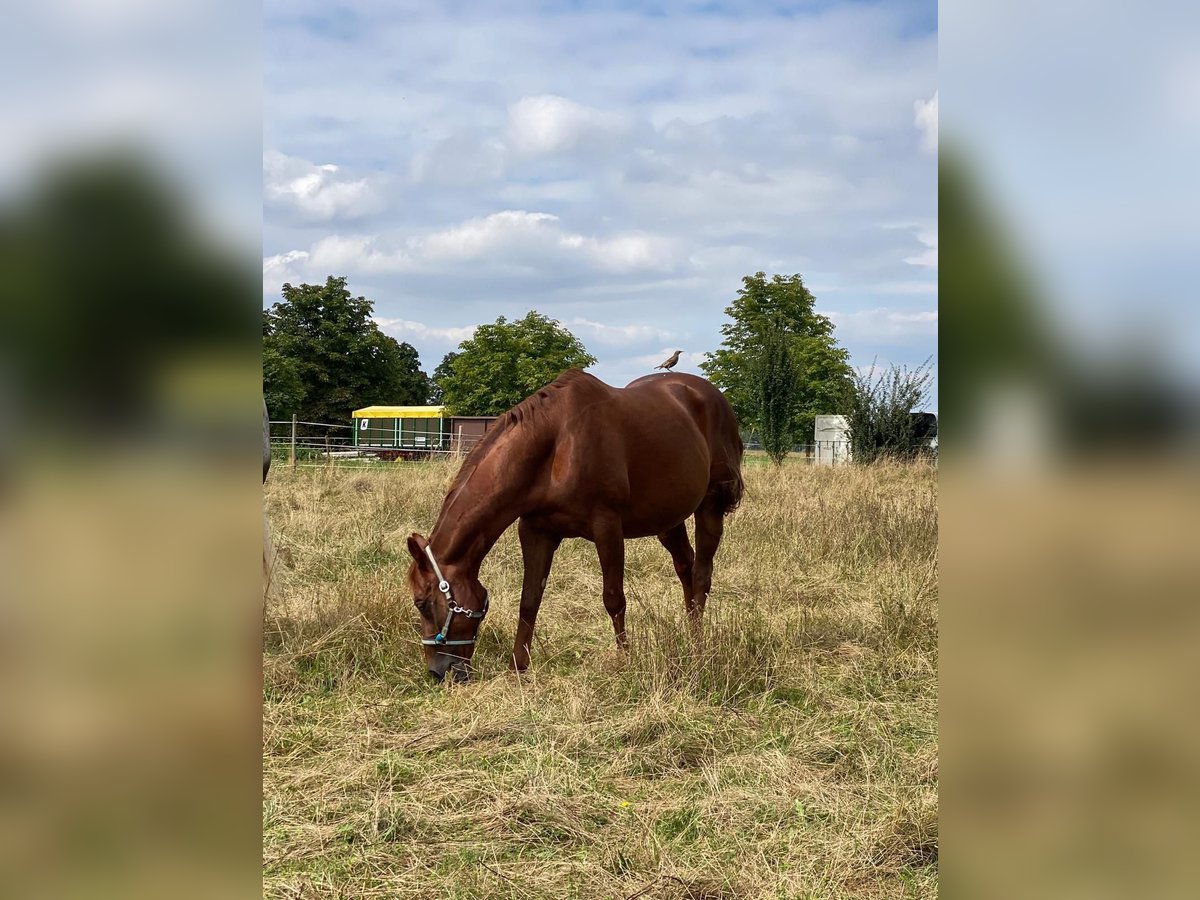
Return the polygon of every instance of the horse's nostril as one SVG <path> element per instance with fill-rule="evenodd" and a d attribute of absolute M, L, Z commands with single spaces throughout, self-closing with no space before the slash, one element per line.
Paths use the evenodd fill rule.
<path fill-rule="evenodd" d="M 444 673 L 437 672 L 433 669 L 428 669 L 428 673 L 435 681 L 440 682 L 444 679 Z"/>

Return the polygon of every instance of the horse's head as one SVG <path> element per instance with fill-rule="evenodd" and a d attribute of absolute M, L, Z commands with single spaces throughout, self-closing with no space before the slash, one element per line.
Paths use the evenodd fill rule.
<path fill-rule="evenodd" d="M 407 575 L 414 603 L 420 616 L 419 627 L 426 665 L 431 676 L 440 681 L 451 671 L 456 682 L 469 680 L 468 665 L 474 651 L 476 637 L 488 608 L 488 593 L 475 576 L 465 574 L 453 564 L 442 565 L 435 557 L 426 538 L 415 533 L 408 538 L 407 545 L 413 560 Z"/>

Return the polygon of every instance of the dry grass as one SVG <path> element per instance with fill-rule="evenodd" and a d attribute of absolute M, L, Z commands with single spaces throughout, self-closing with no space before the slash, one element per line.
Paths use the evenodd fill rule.
<path fill-rule="evenodd" d="M 670 558 L 654 539 L 630 542 L 626 556 L 631 652 L 617 652 L 600 598 L 600 573 L 592 544 L 564 542 L 550 579 L 530 671 L 520 678 L 506 673 L 522 573 L 515 528 L 506 533 L 483 566 L 493 605 L 475 658 L 479 676 L 468 686 L 437 687 L 426 680 L 403 586 L 408 532 L 429 530 L 455 467 L 453 463 L 407 464 L 368 470 L 273 471 L 267 496 L 281 558 L 267 615 L 264 699 L 264 893 L 270 897 L 505 898 L 688 898 L 929 897 L 937 895 L 937 739 L 936 474 L 924 466 L 847 469 L 747 466 L 747 500 L 728 521 L 701 644 L 690 639 Z"/>

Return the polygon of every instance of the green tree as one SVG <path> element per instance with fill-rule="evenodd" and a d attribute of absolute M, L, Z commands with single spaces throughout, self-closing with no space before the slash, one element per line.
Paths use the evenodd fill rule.
<path fill-rule="evenodd" d="M 725 310 L 731 321 L 722 326 L 723 340 L 720 349 L 708 354 L 701 367 L 709 379 L 725 392 L 743 426 L 759 433 L 763 427 L 758 388 L 758 368 L 767 332 L 778 327 L 785 335 L 797 373 L 794 433 L 804 437 L 812 434 L 815 415 L 844 412 L 854 390 L 848 352 L 837 344 L 830 319 L 814 311 L 815 298 L 804 285 L 800 275 L 770 277 L 760 272 L 743 278 L 743 285 L 733 303 Z"/>
<path fill-rule="evenodd" d="M 790 450 L 799 441 L 797 406 L 800 401 L 801 384 L 789 337 L 782 328 L 772 327 L 763 335 L 763 343 L 758 369 L 755 400 L 759 413 L 759 435 L 763 448 L 774 463 L 780 466 Z"/>
<path fill-rule="evenodd" d="M 363 297 L 353 297 L 346 287 L 346 278 L 329 276 L 323 285 L 283 285 L 282 299 L 264 314 L 264 363 L 282 358 L 292 367 L 303 391 L 296 413 L 306 420 L 338 424 L 348 422 L 353 409 L 370 404 L 404 405 L 425 403 L 428 392 L 428 377 L 421 371 L 417 350 L 382 333 L 372 318 L 373 303 Z M 264 365 L 264 391 L 281 389 L 278 382 L 267 383 L 268 372 Z"/>
<path fill-rule="evenodd" d="M 597 361 L 577 337 L 557 322 L 531 310 L 523 319 L 510 322 L 501 316 L 493 323 L 479 326 L 472 337 L 459 345 L 459 352 L 438 368 L 448 370 L 436 379 L 443 393 L 443 400 L 451 415 L 498 415 L 556 378 L 566 369 L 587 367 Z"/>
<path fill-rule="evenodd" d="M 444 379 L 451 374 L 453 361 L 459 354 L 454 350 L 445 355 L 430 377 L 429 400 L 430 405 L 442 405 L 444 401 L 444 391 L 441 385 Z"/>
<path fill-rule="evenodd" d="M 852 460 L 857 464 L 868 464 L 883 459 L 912 459 L 929 448 L 916 437 L 912 412 L 927 400 L 932 379 L 931 360 L 913 369 L 897 365 L 878 372 L 874 364 L 866 374 L 856 375 L 854 393 L 847 417 Z"/>
<path fill-rule="evenodd" d="M 290 358 L 282 355 L 272 346 L 264 344 L 262 356 L 263 388 L 264 400 L 271 416 L 277 420 L 290 418 L 294 414 L 299 415 L 305 398 L 305 391 L 296 362 Z"/>
<path fill-rule="evenodd" d="M 397 366 L 398 396 L 405 399 L 396 401 L 395 405 L 426 405 L 430 390 L 430 379 L 422 369 L 418 352 L 412 345 L 406 342 L 397 342 L 385 336 L 385 340 L 393 341 L 398 359 Z"/>

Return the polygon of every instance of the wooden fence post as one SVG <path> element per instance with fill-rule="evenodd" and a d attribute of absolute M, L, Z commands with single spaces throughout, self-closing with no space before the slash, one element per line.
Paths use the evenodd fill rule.
<path fill-rule="evenodd" d="M 325 436 L 327 467 L 332 467 L 333 459 L 331 451 L 331 438 L 327 429 Z"/>
<path fill-rule="evenodd" d="M 294 413 L 292 419 L 290 455 L 290 465 L 294 470 L 297 464 L 296 457 L 297 422 L 297 414 Z"/>

